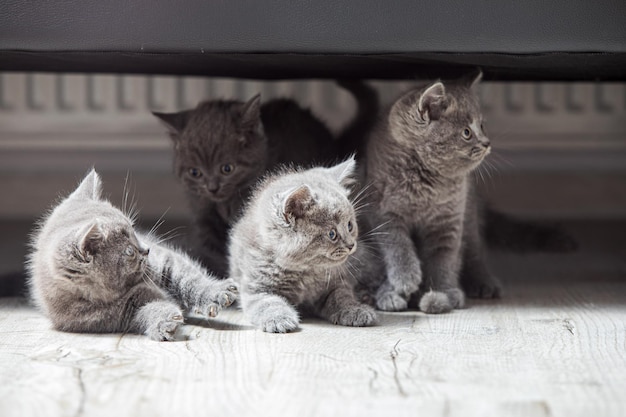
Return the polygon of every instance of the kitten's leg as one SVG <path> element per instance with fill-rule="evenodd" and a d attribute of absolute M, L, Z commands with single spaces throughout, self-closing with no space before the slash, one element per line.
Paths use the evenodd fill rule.
<path fill-rule="evenodd" d="M 125 332 L 145 334 L 154 340 L 161 341 L 173 340 L 173 336 L 178 326 L 183 323 L 182 311 L 175 303 L 171 302 L 161 290 L 147 284 L 141 283 L 113 302 L 105 304 L 101 303 L 94 303 L 88 300 L 78 301 L 64 308 L 63 319 L 58 315 L 53 316 L 53 323 L 55 328 L 62 331 L 96 333 L 112 333 Z"/>
<path fill-rule="evenodd" d="M 359 327 L 372 325 L 376 322 L 377 316 L 373 308 L 357 301 L 353 292 L 350 288 L 343 286 L 338 286 L 322 296 L 322 304 L 317 307 L 317 313 L 323 318 L 334 324 Z"/>
<path fill-rule="evenodd" d="M 501 285 L 498 279 L 490 273 L 486 265 L 484 248 L 482 237 L 480 233 L 480 224 L 477 203 L 473 200 L 474 194 L 469 194 L 465 217 L 465 222 L 463 232 L 463 259 L 460 277 L 462 287 L 467 295 L 472 298 L 498 298 L 501 293 Z"/>
<path fill-rule="evenodd" d="M 129 293 L 125 300 L 124 311 L 122 315 L 129 323 L 125 326 L 126 330 L 131 332 L 144 334 L 156 341 L 169 341 L 174 340 L 174 335 L 179 325 L 183 323 L 183 314 L 180 308 L 174 303 L 168 300 L 161 291 L 146 284 L 137 286 Z"/>
<path fill-rule="evenodd" d="M 249 321 L 256 327 L 266 332 L 273 333 L 286 333 L 297 329 L 299 322 L 299 315 L 295 308 L 284 298 L 276 294 L 262 293 L 244 293 L 241 300 L 244 314 Z"/>
<path fill-rule="evenodd" d="M 387 311 L 397 311 L 406 309 L 408 300 L 411 294 L 417 291 L 422 280 L 421 265 L 417 255 L 413 241 L 407 228 L 399 224 L 390 223 L 380 228 L 385 237 L 380 240 L 380 246 L 386 268 L 387 278 L 379 288 L 376 295 L 376 304 L 379 309 Z"/>
<path fill-rule="evenodd" d="M 153 281 L 176 299 L 181 302 L 186 311 L 192 311 L 210 317 L 215 317 L 222 308 L 230 305 L 236 300 L 238 293 L 237 286 L 231 279 L 221 280 L 215 278 L 198 263 L 184 254 L 160 245 L 152 245 L 148 258 L 149 268 Z"/>
<path fill-rule="evenodd" d="M 158 341 L 173 341 L 175 333 L 179 325 L 183 323 L 183 315 L 179 308 L 174 303 L 163 300 L 161 301 L 154 301 L 145 305 L 138 310 L 133 323 L 133 328 L 136 332 L 145 334 L 152 339 Z"/>
<path fill-rule="evenodd" d="M 461 262 L 461 235 L 462 231 L 460 227 L 450 227 L 445 229 L 439 229 L 434 232 L 424 234 L 423 254 L 424 262 L 424 294 L 419 303 L 420 310 L 432 314 L 444 313 L 464 306 L 465 297 L 459 286 L 459 273 Z"/>
<path fill-rule="evenodd" d="M 196 250 L 200 259 L 205 266 L 219 277 L 226 277 L 228 274 L 228 267 L 227 256 L 223 251 L 227 238 L 220 241 L 214 235 L 205 235 L 201 244 L 201 247 Z"/>
<path fill-rule="evenodd" d="M 463 264 L 460 276 L 461 284 L 468 297 L 473 298 L 481 298 L 485 299 L 498 298 L 501 296 L 502 288 L 498 279 L 489 272 L 484 257 L 483 251 L 480 242 L 473 242 L 466 240 L 463 252 Z"/>

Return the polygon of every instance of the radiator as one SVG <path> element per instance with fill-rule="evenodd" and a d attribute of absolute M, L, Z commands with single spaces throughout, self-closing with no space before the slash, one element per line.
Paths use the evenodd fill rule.
<path fill-rule="evenodd" d="M 16 179 L 21 175 L 45 174 L 49 182 L 56 176 L 66 175 L 63 185 L 93 165 L 102 171 L 125 175 L 128 171 L 140 178 L 144 174 L 171 180 L 171 148 L 163 126 L 151 115 L 149 111 L 175 111 L 194 107 L 201 100 L 217 98 L 233 98 L 245 100 L 260 92 L 264 100 L 279 97 L 291 97 L 308 107 L 335 131 L 340 130 L 355 112 L 354 100 L 332 81 L 319 80 L 266 82 L 194 77 L 17 73 L 0 73 L 0 191 L 19 194 L 24 185 Z M 575 170 L 582 166 L 596 170 L 626 170 L 626 83 L 507 83 L 485 82 L 480 87 L 480 95 L 485 114 L 487 131 L 497 153 L 502 155 L 505 162 L 498 165 L 501 174 L 509 170 Z M 373 82 L 384 106 L 417 82 Z M 53 183 L 25 196 L 40 205 L 52 196 Z M 5 202 L 0 207 L 0 216 L 24 212 L 23 204 Z M 176 185 L 168 183 L 176 194 Z"/>

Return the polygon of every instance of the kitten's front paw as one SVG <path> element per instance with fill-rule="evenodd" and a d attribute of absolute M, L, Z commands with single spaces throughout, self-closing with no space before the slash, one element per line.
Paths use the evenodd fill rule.
<path fill-rule="evenodd" d="M 457 288 L 453 288 L 444 291 L 448 298 L 451 304 L 453 309 L 460 309 L 464 308 L 465 304 L 465 294 L 461 289 Z"/>
<path fill-rule="evenodd" d="M 439 314 L 448 312 L 453 309 L 453 305 L 450 299 L 446 293 L 437 291 L 429 291 L 423 295 L 419 303 L 420 310 L 428 314 Z"/>
<path fill-rule="evenodd" d="M 231 305 L 238 297 L 238 288 L 234 281 L 230 279 L 225 280 L 220 282 L 221 288 L 217 288 L 215 300 L 220 307 L 227 307 Z"/>
<path fill-rule="evenodd" d="M 293 331 L 298 328 L 299 320 L 298 314 L 295 309 L 284 306 L 272 306 L 268 308 L 262 316 L 253 321 L 262 331 L 270 333 L 285 333 Z"/>
<path fill-rule="evenodd" d="M 391 290 L 392 291 L 379 291 L 376 297 L 376 307 L 381 310 L 386 311 L 401 311 L 407 309 L 407 300 L 395 292 Z"/>
<path fill-rule="evenodd" d="M 475 280 L 469 283 L 465 283 L 464 288 L 465 292 L 469 298 L 488 299 L 500 298 L 502 294 L 502 288 L 500 283 L 498 279 L 494 277 L 489 277 L 482 280 Z"/>
<path fill-rule="evenodd" d="M 335 324 L 346 326 L 353 326 L 358 327 L 369 326 L 375 323 L 377 319 L 377 316 L 373 308 L 366 305 L 356 305 L 354 306 L 346 307 L 330 316 L 329 321 Z"/>
<path fill-rule="evenodd" d="M 162 320 L 160 320 L 152 326 L 147 329 L 146 334 L 149 337 L 153 340 L 158 341 L 173 341 L 175 338 L 175 334 L 178 328 L 184 321 L 182 312 L 180 311 Z"/>
<path fill-rule="evenodd" d="M 297 315 L 295 317 L 290 315 L 280 315 L 268 319 L 261 323 L 261 328 L 264 332 L 273 333 L 287 333 L 296 330 L 298 326 L 299 321 Z"/>
<path fill-rule="evenodd" d="M 224 308 L 230 306 L 238 297 L 238 288 L 234 281 L 230 279 L 212 282 L 210 286 L 206 289 L 201 302 L 195 308 L 195 312 L 210 317 L 216 317 L 223 307 Z"/>

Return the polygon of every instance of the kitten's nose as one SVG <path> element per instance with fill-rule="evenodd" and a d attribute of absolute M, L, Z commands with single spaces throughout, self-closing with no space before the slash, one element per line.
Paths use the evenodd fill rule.
<path fill-rule="evenodd" d="M 346 246 L 348 250 L 352 250 L 354 248 L 355 244 L 356 243 L 348 243 L 350 244 L 346 244 Z"/>
<path fill-rule="evenodd" d="M 208 181 L 206 184 L 207 190 L 212 193 L 214 193 L 218 191 L 219 189 L 219 183 L 216 181 Z"/>
<path fill-rule="evenodd" d="M 146 247 L 147 248 L 140 249 L 140 251 L 141 255 L 146 256 L 149 254 L 150 250 L 150 249 Z"/>
<path fill-rule="evenodd" d="M 483 139 L 479 142 L 481 143 L 483 147 L 488 148 L 490 147 L 490 143 L 489 139 L 485 138 L 486 139 Z"/>

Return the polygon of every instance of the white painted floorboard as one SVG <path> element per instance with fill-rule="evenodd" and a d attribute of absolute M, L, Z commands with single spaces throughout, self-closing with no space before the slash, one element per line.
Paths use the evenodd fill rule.
<path fill-rule="evenodd" d="M 51 330 L 48 321 L 20 299 L 0 299 L 0 417 L 56 416 L 310 416 L 617 416 L 626 416 L 626 280 L 583 280 L 566 284 L 533 282 L 509 287 L 506 299 L 495 302 L 471 302 L 468 309 L 434 317 L 414 312 L 382 314 L 379 326 L 371 328 L 345 328 L 307 319 L 299 332 L 285 335 L 265 334 L 249 327 L 238 310 L 227 310 L 208 323 L 185 326 L 181 342 L 157 343 L 136 335 L 86 335 L 61 333 Z"/>

